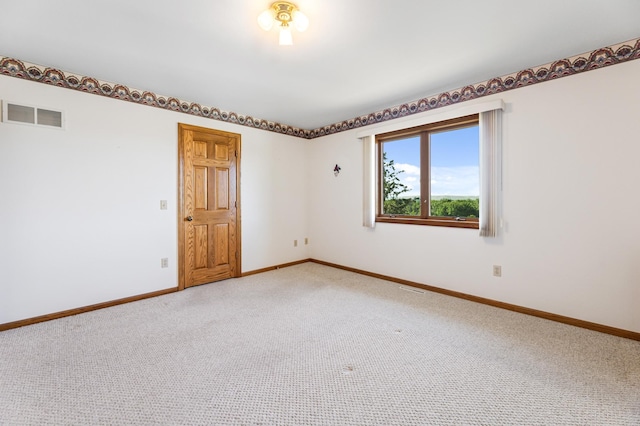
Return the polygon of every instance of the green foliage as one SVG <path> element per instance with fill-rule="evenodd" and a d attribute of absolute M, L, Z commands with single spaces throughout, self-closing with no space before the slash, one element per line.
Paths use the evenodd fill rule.
<path fill-rule="evenodd" d="M 455 199 L 443 198 L 441 199 L 431 201 L 431 216 L 446 217 L 464 217 L 475 218 L 479 217 L 479 199 Z"/>
<path fill-rule="evenodd" d="M 474 218 L 479 217 L 479 199 L 454 199 L 444 198 L 442 199 L 435 199 L 431 201 L 431 216 L 438 217 L 451 217 Z M 384 201 L 384 214 L 417 216 L 421 215 L 420 206 L 420 200 L 417 196 L 413 198 L 399 198 Z"/>
<path fill-rule="evenodd" d="M 401 182 L 398 176 L 404 170 L 396 170 L 394 160 L 388 160 L 385 152 L 383 152 L 383 194 L 384 198 L 383 205 L 383 210 L 385 214 L 400 215 L 409 215 L 420 216 L 420 203 L 419 198 L 400 198 L 401 195 L 409 191 L 409 188 Z"/>
<path fill-rule="evenodd" d="M 400 198 L 388 200 L 384 200 L 384 214 L 401 215 L 405 215 L 420 216 L 420 202 L 418 197 L 413 198 Z"/>
<path fill-rule="evenodd" d="M 403 170 L 396 170 L 394 160 L 388 160 L 385 151 L 383 154 L 383 182 L 384 186 L 383 191 L 384 200 L 396 200 L 400 195 L 409 191 L 409 188 L 400 181 L 398 174 L 403 172 Z"/>

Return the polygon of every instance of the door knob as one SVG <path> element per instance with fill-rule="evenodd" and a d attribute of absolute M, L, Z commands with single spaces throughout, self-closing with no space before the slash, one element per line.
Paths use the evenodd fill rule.
<path fill-rule="evenodd" d="M 187 216 L 186 220 L 189 221 L 193 221 L 193 216 L 189 215 L 190 216 Z"/>

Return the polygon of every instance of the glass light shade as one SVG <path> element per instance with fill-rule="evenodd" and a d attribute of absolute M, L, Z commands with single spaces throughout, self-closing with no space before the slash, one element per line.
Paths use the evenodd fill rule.
<path fill-rule="evenodd" d="M 293 44 L 292 35 L 290 27 L 286 26 L 285 28 L 284 26 L 280 28 L 279 41 L 279 45 L 291 45 Z"/>
<path fill-rule="evenodd" d="M 258 17 L 258 23 L 261 28 L 266 31 L 269 31 L 273 26 L 275 18 L 275 12 L 271 9 L 262 12 Z"/>
<path fill-rule="evenodd" d="M 292 20 L 295 27 L 298 31 L 303 32 L 308 28 L 309 24 L 309 20 L 307 16 L 303 13 L 298 10 L 297 10 L 293 12 L 292 16 Z"/>

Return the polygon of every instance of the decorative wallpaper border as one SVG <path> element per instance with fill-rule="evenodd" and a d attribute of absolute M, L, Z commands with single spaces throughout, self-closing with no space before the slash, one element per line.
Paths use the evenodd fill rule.
<path fill-rule="evenodd" d="M 308 138 L 310 131 L 266 120 L 244 115 L 175 98 L 158 95 L 152 92 L 131 88 L 120 84 L 112 83 L 85 76 L 80 76 L 53 68 L 45 67 L 11 58 L 0 56 L 0 74 L 56 86 L 135 103 L 183 113 L 212 119 L 304 138 Z"/>
<path fill-rule="evenodd" d="M 598 49 L 587 54 L 579 55 L 492 79 L 429 97 L 394 106 L 365 115 L 311 130 L 307 130 L 283 124 L 182 100 L 99 80 L 25 62 L 7 57 L 0 57 L 0 74 L 136 103 L 268 131 L 311 139 L 383 122 L 518 88 L 609 66 L 640 58 L 640 37 L 623 43 Z"/>
<path fill-rule="evenodd" d="M 312 130 L 307 137 L 310 139 L 383 122 L 419 113 L 510 90 L 560 78 L 617 64 L 640 58 L 640 38 L 596 50 L 590 53 L 559 60 L 537 67 L 527 69 L 500 77 L 493 78 L 477 84 L 467 86 L 448 92 L 398 105 L 355 118 Z"/>

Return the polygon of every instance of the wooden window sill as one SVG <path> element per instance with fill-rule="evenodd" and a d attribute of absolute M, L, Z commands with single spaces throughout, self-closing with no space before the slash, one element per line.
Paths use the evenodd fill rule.
<path fill-rule="evenodd" d="M 469 220 L 469 219 L 460 221 L 452 219 L 434 219 L 414 218 L 403 216 L 392 217 L 390 216 L 376 216 L 376 222 L 383 223 L 392 223 L 416 225 L 437 226 L 442 226 L 456 228 L 479 229 L 479 222 L 476 220 Z"/>

